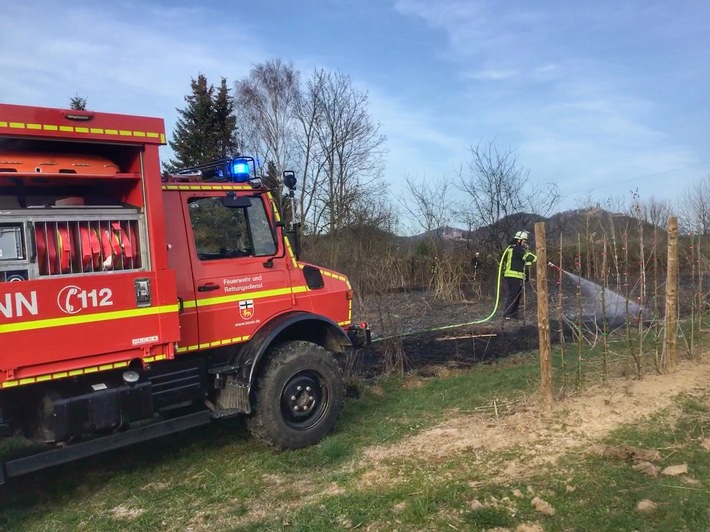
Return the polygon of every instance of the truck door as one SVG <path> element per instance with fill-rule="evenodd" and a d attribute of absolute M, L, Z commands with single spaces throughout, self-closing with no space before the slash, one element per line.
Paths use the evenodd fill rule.
<path fill-rule="evenodd" d="M 285 260 L 273 260 L 283 253 L 283 243 L 279 243 L 268 211 L 270 207 L 261 195 L 237 196 L 233 190 L 185 193 L 184 208 L 191 227 L 190 254 L 197 316 L 199 349 L 245 342 L 259 327 L 273 316 L 291 309 L 294 303 Z"/>

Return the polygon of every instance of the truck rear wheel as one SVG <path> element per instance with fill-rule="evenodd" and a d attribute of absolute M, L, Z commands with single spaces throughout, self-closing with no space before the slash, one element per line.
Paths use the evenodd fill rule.
<path fill-rule="evenodd" d="M 268 361 L 256 382 L 254 412 L 247 422 L 250 431 L 273 447 L 281 450 L 302 448 L 316 443 L 331 432 L 341 412 L 344 400 L 344 390 L 342 370 L 332 355 L 320 346 L 305 341 L 292 341 L 277 346 L 270 351 Z"/>

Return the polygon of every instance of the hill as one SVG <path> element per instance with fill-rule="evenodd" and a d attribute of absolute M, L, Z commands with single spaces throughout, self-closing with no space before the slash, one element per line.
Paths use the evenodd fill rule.
<path fill-rule="evenodd" d="M 536 222 L 544 222 L 547 241 L 559 243 L 561 238 L 563 246 L 577 245 L 578 242 L 590 242 L 601 243 L 604 237 L 609 241 L 615 239 L 620 242 L 625 232 L 629 241 L 638 241 L 642 231 L 645 239 L 650 239 L 656 230 L 660 235 L 665 235 L 665 230 L 652 224 L 622 213 L 616 213 L 596 207 L 588 209 L 578 209 L 566 211 L 545 217 L 532 213 L 518 213 L 504 218 L 493 224 L 470 231 L 454 227 L 444 227 L 431 231 L 408 237 L 398 237 L 402 242 L 415 244 L 424 241 L 435 241 L 450 245 L 460 242 L 467 242 L 477 246 L 503 247 L 518 230 L 527 230 L 530 235 L 530 241 L 534 243 L 534 227 Z"/>

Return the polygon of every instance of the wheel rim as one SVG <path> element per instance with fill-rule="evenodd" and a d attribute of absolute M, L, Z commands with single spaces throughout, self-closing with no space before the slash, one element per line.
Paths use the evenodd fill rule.
<path fill-rule="evenodd" d="M 329 392 L 326 384 L 320 375 L 311 371 L 302 371 L 292 376 L 285 385 L 281 396 L 281 410 L 284 421 L 291 428 L 297 430 L 306 430 L 311 428 L 321 420 L 327 407 L 329 399 Z"/>

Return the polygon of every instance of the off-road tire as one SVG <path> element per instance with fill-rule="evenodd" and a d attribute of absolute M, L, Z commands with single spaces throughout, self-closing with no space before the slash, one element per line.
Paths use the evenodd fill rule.
<path fill-rule="evenodd" d="M 344 399 L 344 387 L 342 370 L 331 353 L 313 343 L 302 341 L 291 341 L 274 347 L 267 353 L 268 359 L 256 380 L 253 413 L 247 420 L 249 430 L 272 447 L 281 450 L 302 448 L 316 443 L 331 432 L 342 410 Z"/>

